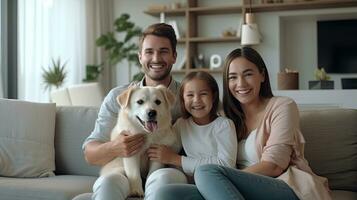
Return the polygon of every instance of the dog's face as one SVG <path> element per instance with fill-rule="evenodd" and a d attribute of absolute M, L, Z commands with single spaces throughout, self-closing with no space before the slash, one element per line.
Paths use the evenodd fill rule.
<path fill-rule="evenodd" d="M 117 100 L 123 111 L 126 112 L 131 121 L 141 127 L 147 132 L 151 133 L 161 129 L 164 129 L 171 125 L 171 114 L 170 109 L 175 101 L 175 97 L 166 87 L 162 86 L 152 87 L 147 86 L 145 87 L 132 87 L 125 91 L 125 92 L 118 96 Z"/>

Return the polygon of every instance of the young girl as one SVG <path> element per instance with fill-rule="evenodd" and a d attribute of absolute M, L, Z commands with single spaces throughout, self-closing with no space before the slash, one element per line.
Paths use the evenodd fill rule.
<path fill-rule="evenodd" d="M 180 90 L 180 101 L 182 113 L 182 117 L 178 119 L 174 125 L 174 130 L 180 137 L 186 156 L 179 155 L 167 147 L 155 145 L 148 150 L 148 155 L 151 160 L 158 161 L 165 164 L 169 164 L 181 167 L 187 175 L 192 176 L 196 168 L 205 164 L 216 164 L 234 168 L 236 162 L 237 148 L 237 141 L 235 129 L 233 121 L 217 115 L 217 111 L 219 102 L 219 91 L 218 86 L 214 78 L 209 74 L 205 72 L 192 72 L 186 76 L 182 82 Z"/>

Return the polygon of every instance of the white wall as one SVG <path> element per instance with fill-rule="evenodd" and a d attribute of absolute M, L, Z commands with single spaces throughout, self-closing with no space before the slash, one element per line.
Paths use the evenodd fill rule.
<path fill-rule="evenodd" d="M 308 80 L 314 80 L 314 70 L 318 67 L 317 54 L 317 21 L 321 20 L 344 19 L 357 19 L 357 7 L 354 8 L 325 9 L 305 11 L 301 11 L 278 13 L 280 16 L 282 32 L 282 36 L 281 40 L 282 44 L 281 54 L 282 62 L 281 69 L 288 67 L 296 68 L 299 72 L 299 89 L 308 89 Z M 341 77 L 357 77 L 357 74 L 329 74 L 335 85 L 335 89 L 341 89 Z M 335 37 L 332 34 L 331 37 Z"/>

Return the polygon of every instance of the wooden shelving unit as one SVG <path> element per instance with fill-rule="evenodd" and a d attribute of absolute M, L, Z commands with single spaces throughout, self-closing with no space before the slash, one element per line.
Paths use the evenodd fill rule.
<path fill-rule="evenodd" d="M 145 13 L 154 16 L 159 17 L 161 12 L 168 16 L 181 16 L 185 17 L 186 24 L 185 33 L 185 38 L 180 38 L 178 42 L 185 45 L 185 59 L 186 57 L 185 67 L 181 70 L 174 70 L 173 73 L 182 74 L 188 73 L 192 71 L 203 70 L 212 73 L 220 73 L 223 71 L 220 69 L 216 69 L 212 70 L 207 68 L 201 68 L 197 69 L 192 66 L 192 57 L 198 55 L 197 49 L 197 45 L 204 43 L 224 43 L 233 42 L 239 45 L 240 41 L 240 37 L 202 37 L 198 35 L 198 17 L 202 15 L 213 15 L 236 14 L 240 14 L 243 10 L 243 6 L 238 4 L 231 5 L 217 6 L 198 6 L 198 0 L 186 0 L 187 7 L 183 8 L 173 9 L 167 9 L 157 10 L 159 9 L 145 11 Z"/>
<path fill-rule="evenodd" d="M 321 9 L 326 8 L 333 8 L 352 7 L 357 6 L 357 0 L 309 0 L 294 2 L 271 3 L 257 4 L 251 4 L 250 6 L 249 0 L 242 0 L 242 4 L 238 4 L 221 6 L 202 6 L 198 5 L 198 0 L 186 0 L 187 7 L 174 9 L 164 9 L 146 10 L 145 13 L 154 16 L 159 17 L 161 13 L 165 13 L 166 16 L 181 16 L 185 18 L 186 24 L 186 29 L 185 38 L 178 39 L 178 43 L 185 44 L 185 56 L 187 58 L 184 69 L 172 71 L 180 74 L 188 73 L 192 71 L 203 70 L 212 73 L 221 73 L 223 69 L 216 69 L 212 70 L 207 68 L 194 69 L 192 65 L 192 56 L 197 56 L 197 45 L 203 43 L 240 43 L 240 37 L 202 37 L 198 36 L 197 24 L 198 22 L 198 17 L 202 15 L 213 15 L 236 14 L 242 14 L 243 17 L 247 11 L 252 11 L 253 13 L 266 12 L 286 11 L 293 10 Z"/>

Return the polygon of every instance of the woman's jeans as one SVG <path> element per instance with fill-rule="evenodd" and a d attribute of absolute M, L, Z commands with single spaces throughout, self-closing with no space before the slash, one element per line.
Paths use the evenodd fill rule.
<path fill-rule="evenodd" d="M 194 175 L 196 186 L 185 184 L 171 184 L 161 187 L 157 192 L 156 196 L 158 200 L 187 200 L 191 199 L 200 200 L 206 199 L 207 200 L 241 200 L 245 199 L 250 200 L 298 200 L 298 198 L 290 187 L 284 182 L 278 179 L 260 175 L 244 172 L 237 169 L 215 165 L 206 165 L 198 167 Z"/>

